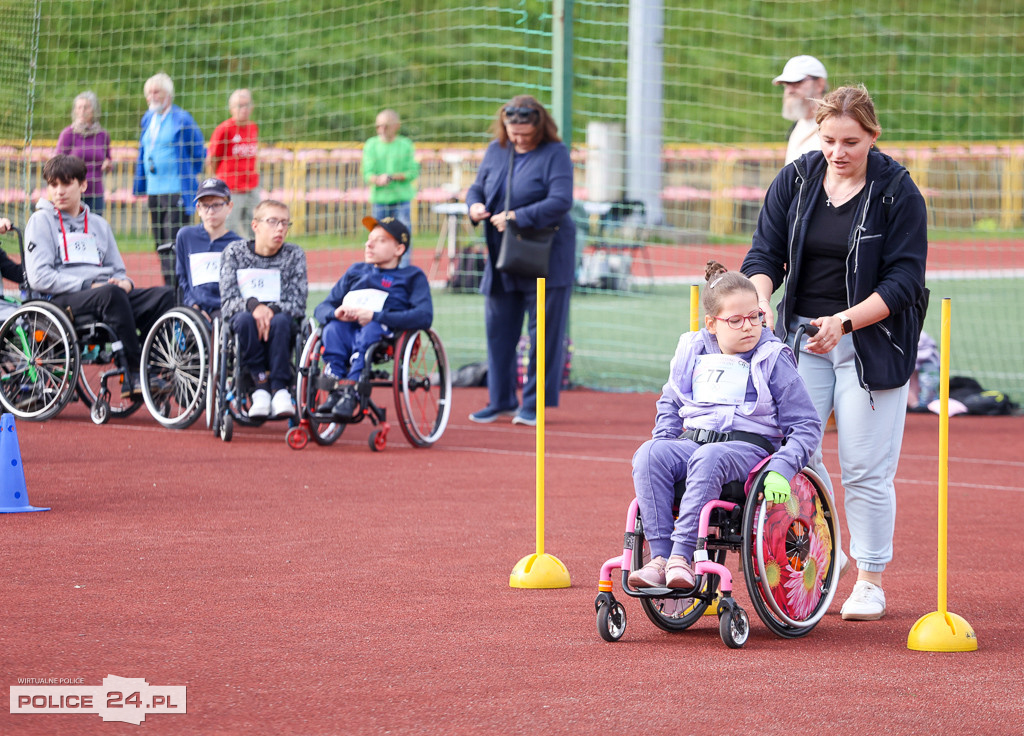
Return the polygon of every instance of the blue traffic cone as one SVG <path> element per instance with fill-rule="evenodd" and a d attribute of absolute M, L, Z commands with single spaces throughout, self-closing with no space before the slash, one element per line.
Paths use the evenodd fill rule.
<path fill-rule="evenodd" d="M 48 508 L 30 506 L 19 445 L 13 415 L 4 413 L 0 419 L 0 513 L 13 513 L 51 510 Z"/>

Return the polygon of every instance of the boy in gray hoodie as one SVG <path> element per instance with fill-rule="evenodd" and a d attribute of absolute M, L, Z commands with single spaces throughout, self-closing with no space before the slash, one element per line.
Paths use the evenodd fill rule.
<path fill-rule="evenodd" d="M 76 156 L 61 154 L 47 160 L 42 171 L 47 184 L 47 197 L 40 199 L 25 228 L 25 266 L 30 296 L 47 299 L 57 306 L 68 308 L 74 317 L 92 316 L 109 325 L 122 345 L 129 373 L 123 385 L 123 393 L 138 393 L 141 356 L 140 329 L 145 336 L 159 316 L 174 306 L 174 290 L 169 287 L 137 288 L 128 277 L 109 224 L 81 201 L 87 185 L 85 162 Z"/>

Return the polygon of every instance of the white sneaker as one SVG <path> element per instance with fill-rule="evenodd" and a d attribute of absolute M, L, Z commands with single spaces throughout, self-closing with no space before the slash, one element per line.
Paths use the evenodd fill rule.
<path fill-rule="evenodd" d="M 883 617 L 885 612 L 885 597 L 883 589 L 865 580 L 860 580 L 856 582 L 850 596 L 843 605 L 841 609 L 841 616 L 843 620 L 877 620 Z"/>
<path fill-rule="evenodd" d="M 291 417 L 295 416 L 295 408 L 288 389 L 279 389 L 274 395 L 271 403 L 272 411 L 273 418 Z"/>
<path fill-rule="evenodd" d="M 265 418 L 269 416 L 271 408 L 271 397 L 268 391 L 261 389 L 256 389 L 251 396 L 251 405 L 248 414 L 249 418 Z"/>

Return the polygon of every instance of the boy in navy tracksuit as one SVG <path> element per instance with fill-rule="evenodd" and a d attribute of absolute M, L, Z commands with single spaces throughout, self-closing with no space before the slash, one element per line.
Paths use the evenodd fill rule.
<path fill-rule="evenodd" d="M 220 313 L 221 303 L 219 285 L 220 255 L 230 242 L 244 239 L 227 227 L 226 222 L 232 210 L 231 193 L 225 182 L 214 177 L 202 182 L 195 198 L 196 205 L 202 224 L 184 227 L 177 234 L 175 248 L 177 281 L 183 303 L 200 311 L 210 320 Z"/>
<path fill-rule="evenodd" d="M 401 257 L 411 243 L 407 226 L 395 219 L 366 217 L 361 221 L 370 232 L 365 247 L 365 262 L 352 265 L 332 289 L 327 299 L 315 308 L 314 317 L 322 326 L 323 359 L 326 364 L 325 374 L 338 380 L 340 386 L 316 409 L 318 413 L 330 413 L 338 419 L 351 418 L 360 404 L 355 388 L 365 364 L 365 351 L 384 335 L 396 331 L 426 329 L 432 324 L 432 301 L 428 281 L 422 270 L 414 266 L 398 267 Z"/>

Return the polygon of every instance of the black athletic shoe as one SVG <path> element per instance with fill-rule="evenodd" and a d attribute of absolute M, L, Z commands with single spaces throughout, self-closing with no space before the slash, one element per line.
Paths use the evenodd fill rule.
<path fill-rule="evenodd" d="M 350 388 L 344 390 L 342 396 L 332 409 L 332 416 L 340 420 L 351 419 L 360 407 L 359 399 L 355 391 Z"/>
<path fill-rule="evenodd" d="M 343 391 L 339 389 L 331 392 L 323 403 L 316 407 L 316 412 L 322 414 L 331 413 L 334 408 L 341 399 L 344 393 Z"/>

